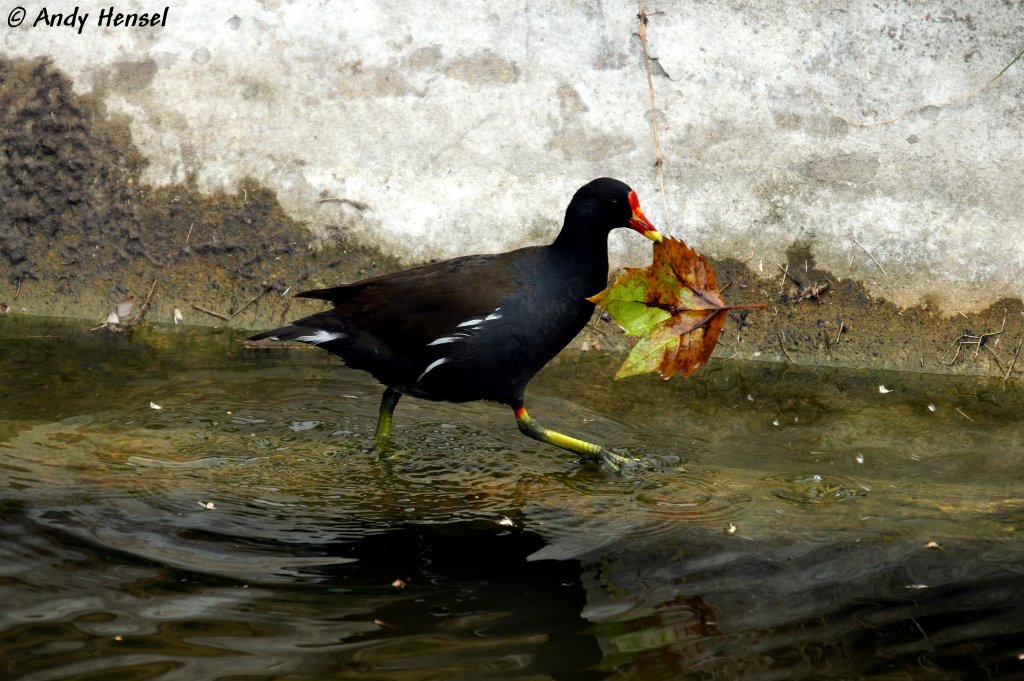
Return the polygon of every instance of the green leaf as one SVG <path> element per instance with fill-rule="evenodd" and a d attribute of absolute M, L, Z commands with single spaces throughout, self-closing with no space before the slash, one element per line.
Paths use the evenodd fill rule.
<path fill-rule="evenodd" d="M 713 270 L 705 257 L 679 240 L 668 238 L 654 246 L 653 262 L 648 268 L 630 268 L 609 287 L 589 300 L 603 306 L 629 334 L 639 338 L 616 375 L 616 379 L 656 371 L 665 379 L 680 372 L 685 376 L 691 375 L 706 363 L 713 351 L 729 310 L 741 307 L 765 307 L 761 306 L 729 306 L 721 299 Z"/>

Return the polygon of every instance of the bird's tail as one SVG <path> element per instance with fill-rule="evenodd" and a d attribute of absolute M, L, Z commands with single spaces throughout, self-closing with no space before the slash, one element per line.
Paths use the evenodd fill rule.
<path fill-rule="evenodd" d="M 257 334 L 248 338 L 249 341 L 265 340 L 296 341 L 316 345 L 344 339 L 345 335 L 341 330 L 321 328 L 311 325 L 307 326 L 300 323 L 294 323 L 279 328 Z"/>

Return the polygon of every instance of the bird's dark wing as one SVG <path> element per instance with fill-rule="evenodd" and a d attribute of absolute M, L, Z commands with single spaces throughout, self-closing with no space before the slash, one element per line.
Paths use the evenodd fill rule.
<path fill-rule="evenodd" d="M 300 297 L 324 300 L 334 304 L 333 312 L 346 327 L 377 338 L 395 349 L 404 348 L 417 351 L 428 343 L 457 331 L 461 323 L 490 313 L 501 304 L 502 297 L 526 283 L 518 281 L 517 261 L 529 255 L 530 248 L 501 254 L 466 256 L 398 272 L 374 277 L 350 284 L 300 293 Z"/>

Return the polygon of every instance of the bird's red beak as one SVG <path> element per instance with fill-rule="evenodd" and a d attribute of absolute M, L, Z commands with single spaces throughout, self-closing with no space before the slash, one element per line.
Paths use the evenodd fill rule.
<path fill-rule="evenodd" d="M 638 197 L 635 191 L 629 191 L 628 198 L 632 212 L 632 216 L 629 222 L 630 227 L 651 240 L 659 243 L 663 240 L 662 236 L 643 213 L 640 207 Z"/>

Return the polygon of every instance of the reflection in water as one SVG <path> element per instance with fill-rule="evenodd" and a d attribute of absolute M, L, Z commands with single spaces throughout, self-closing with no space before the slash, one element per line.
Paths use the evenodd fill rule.
<path fill-rule="evenodd" d="M 1005 560 L 1006 546 L 968 544 L 935 549 L 898 542 L 884 545 L 748 546 L 741 552 L 731 551 L 727 540 L 686 547 L 688 556 L 670 564 L 605 548 L 601 566 L 584 579 L 589 596 L 585 617 L 604 622 L 597 629 L 605 656 L 604 666 L 631 678 L 672 679 L 685 672 L 709 671 L 727 678 L 893 678 L 972 678 L 988 674 L 993 678 L 1024 670 L 1019 659 L 1024 622 L 1020 612 L 1024 582 L 1022 571 L 991 560 L 996 554 Z"/>
<path fill-rule="evenodd" d="M 308 571 L 315 583 L 269 586 L 170 569 L 89 544 L 7 514 L 5 520 L 16 521 L 44 554 L 20 557 L 37 568 L 14 575 L 21 587 L 11 591 L 0 641 L 9 678 L 68 678 L 104 670 L 118 670 L 118 678 L 152 678 L 157 672 L 190 679 L 297 674 L 304 678 L 475 678 L 503 671 L 547 673 L 589 667 L 601 659 L 595 640 L 578 634 L 585 624 L 579 615 L 584 599 L 577 564 L 549 561 L 527 564 L 525 557 L 544 543 L 538 536 L 490 523 L 406 526 L 356 541 L 305 548 L 354 560 Z M 49 569 L 85 577 L 72 586 L 55 583 L 54 574 L 40 574 L 39 563 L 46 558 L 58 559 Z M 5 546 L 16 545 L 13 537 L 4 536 Z M 14 565 L 13 556 L 4 555 L 4 565 Z M 226 541 L 222 552 L 239 550 Z"/>
<path fill-rule="evenodd" d="M 1021 489 L 1022 402 L 1014 384 L 716 363 L 694 381 L 608 381 L 614 363 L 599 356 L 553 366 L 538 377 L 531 397 L 549 424 L 645 457 L 648 468 L 620 477 L 520 437 L 504 408 L 405 401 L 396 439 L 404 453 L 382 462 L 363 448 L 372 435 L 379 389 L 365 377 L 303 352 L 252 355 L 222 337 L 188 329 L 154 330 L 146 343 L 57 326 L 0 342 L 0 372 L 16 380 L 0 387 L 0 679 L 352 679 L 1001 678 L 1024 674 L 1024 545 L 1015 536 L 1024 519 Z"/>

